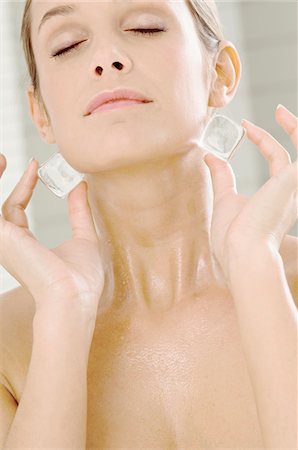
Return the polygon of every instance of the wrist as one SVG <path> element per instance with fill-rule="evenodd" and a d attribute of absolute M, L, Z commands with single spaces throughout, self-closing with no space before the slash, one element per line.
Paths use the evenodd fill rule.
<path fill-rule="evenodd" d="M 283 262 L 279 252 L 267 242 L 250 242 L 240 246 L 231 244 L 229 246 L 228 252 L 227 275 L 230 282 L 236 277 L 247 276 L 251 273 L 261 275 L 264 271 L 268 271 L 268 266 L 275 266 L 281 268 L 283 267 Z"/>
<path fill-rule="evenodd" d="M 55 320 L 62 316 L 66 317 L 69 316 L 73 317 L 73 320 L 84 321 L 96 320 L 97 315 L 98 299 L 93 297 L 89 294 L 85 295 L 81 293 L 80 294 L 64 295 L 58 295 L 56 294 L 51 296 L 47 295 L 39 295 L 38 298 L 34 296 L 36 307 L 36 317 L 45 318 L 40 320 L 47 320 L 48 315 Z"/>
<path fill-rule="evenodd" d="M 57 302 L 53 298 L 51 302 L 46 301 L 37 309 L 33 319 L 33 328 L 34 336 L 39 335 L 51 340 L 56 340 L 67 339 L 74 340 L 75 336 L 79 341 L 88 342 L 91 344 L 96 321 L 96 316 L 92 313 L 86 313 L 86 311 L 82 311 L 81 307 L 71 301 L 68 302 L 64 300 Z"/>

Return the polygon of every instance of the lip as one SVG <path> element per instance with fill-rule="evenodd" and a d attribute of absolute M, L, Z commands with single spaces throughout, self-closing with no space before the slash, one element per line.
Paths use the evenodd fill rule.
<path fill-rule="evenodd" d="M 85 116 L 87 116 L 91 114 L 101 106 L 108 103 L 116 102 L 120 100 L 132 100 L 144 103 L 153 102 L 141 93 L 127 88 L 118 89 L 111 91 L 104 91 L 92 98 L 86 107 Z"/>

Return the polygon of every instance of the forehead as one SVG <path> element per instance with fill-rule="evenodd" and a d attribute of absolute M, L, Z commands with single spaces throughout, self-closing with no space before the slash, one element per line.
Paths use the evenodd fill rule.
<path fill-rule="evenodd" d="M 79 0 L 81 1 L 73 0 L 64 0 L 60 1 L 54 0 L 32 0 L 31 5 L 32 10 L 36 13 L 41 13 L 56 7 L 60 7 L 65 5 L 78 9 L 90 6 L 96 6 L 100 9 L 104 10 L 110 7 L 114 9 L 120 8 L 124 8 L 130 6 L 159 6 L 167 8 L 173 11 L 177 11 L 181 9 L 181 6 L 185 6 L 188 0 Z"/>
<path fill-rule="evenodd" d="M 144 9 L 153 12 L 160 12 L 167 13 L 178 22 L 183 22 L 190 19 L 190 12 L 187 6 L 187 0 L 90 0 L 83 0 L 79 1 L 73 0 L 32 0 L 31 7 L 32 33 L 37 33 L 44 22 L 54 16 L 71 16 L 71 15 L 90 11 L 92 15 L 110 14 L 120 13 L 132 10 Z"/>

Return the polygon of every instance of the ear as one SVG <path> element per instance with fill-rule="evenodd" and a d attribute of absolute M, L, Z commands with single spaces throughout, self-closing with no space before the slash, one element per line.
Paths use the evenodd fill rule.
<path fill-rule="evenodd" d="M 46 143 L 51 144 L 55 143 L 55 139 L 49 119 L 44 106 L 43 105 L 40 100 L 38 100 L 34 90 L 33 86 L 30 86 L 27 90 L 27 94 L 29 105 L 30 114 L 33 122 L 38 130 L 41 137 Z"/>
<path fill-rule="evenodd" d="M 240 59 L 237 50 L 231 42 L 224 40 L 220 42 L 216 59 L 215 58 L 214 75 L 210 87 L 210 93 L 208 106 L 213 107 L 220 108 L 224 107 L 231 102 L 237 90 L 241 75 L 242 68 Z"/>

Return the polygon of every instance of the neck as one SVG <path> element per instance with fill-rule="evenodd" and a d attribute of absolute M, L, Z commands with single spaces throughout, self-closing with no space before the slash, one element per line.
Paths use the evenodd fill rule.
<path fill-rule="evenodd" d="M 144 164 L 88 176 L 89 200 L 97 230 L 104 228 L 104 233 L 110 245 L 115 281 L 115 298 L 129 302 L 131 306 L 154 311 L 167 310 L 178 303 L 192 301 L 203 295 L 210 287 L 219 283 L 219 276 L 210 250 L 210 232 L 212 209 L 212 187 L 209 172 L 197 147 L 193 147 L 190 151 L 176 155 L 173 157 Z"/>

